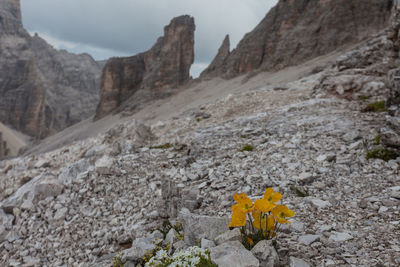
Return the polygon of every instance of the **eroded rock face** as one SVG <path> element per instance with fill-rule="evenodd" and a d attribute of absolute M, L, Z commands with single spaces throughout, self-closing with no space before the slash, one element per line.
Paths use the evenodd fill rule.
<path fill-rule="evenodd" d="M 141 89 L 150 90 L 161 90 L 167 88 L 173 88 L 185 84 L 190 78 L 189 70 L 194 60 L 194 34 L 195 26 L 193 17 L 185 15 L 173 19 L 169 25 L 164 28 L 164 36 L 159 38 L 154 46 L 146 52 L 131 57 L 121 58 L 113 58 L 108 61 L 103 70 L 101 81 L 101 91 L 100 102 L 97 108 L 95 119 L 100 119 L 119 107 L 122 103 Z"/>
<path fill-rule="evenodd" d="M 230 40 L 229 35 L 226 35 L 220 47 L 216 56 L 208 67 L 201 73 L 200 78 L 211 78 L 222 74 L 221 72 L 225 63 L 227 59 L 230 54 Z"/>
<path fill-rule="evenodd" d="M 22 26 L 19 0 L 0 0 L 0 121 L 17 130 L 36 138 L 40 139 L 65 128 L 86 118 L 93 114 L 98 101 L 98 90 L 101 66 L 87 54 L 76 55 L 56 50 L 37 35 L 31 37 Z"/>
<path fill-rule="evenodd" d="M 4 158 L 9 154 L 9 150 L 7 146 L 7 144 L 4 140 L 3 142 L 3 137 L 1 131 L 0 134 L 0 160 Z"/>
<path fill-rule="evenodd" d="M 214 72 L 223 73 L 225 77 L 229 78 L 255 70 L 273 70 L 300 63 L 312 58 L 329 53 L 341 47 L 361 40 L 382 29 L 387 25 L 393 3 L 393 0 L 373 0 L 369 1 L 357 0 L 340 0 L 336 1 L 318 0 L 280 0 L 277 5 L 273 8 L 253 31 L 245 35 L 236 48 L 230 54 L 223 65 L 211 71 L 212 66 L 205 72 L 212 76 Z"/>

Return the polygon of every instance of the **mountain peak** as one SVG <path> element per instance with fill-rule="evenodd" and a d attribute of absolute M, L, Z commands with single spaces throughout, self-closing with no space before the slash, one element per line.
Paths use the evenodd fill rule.
<path fill-rule="evenodd" d="M 21 13 L 20 2 L 19 0 L 0 0 L 0 34 L 12 34 L 19 33 L 22 31 L 24 31 L 22 25 Z"/>

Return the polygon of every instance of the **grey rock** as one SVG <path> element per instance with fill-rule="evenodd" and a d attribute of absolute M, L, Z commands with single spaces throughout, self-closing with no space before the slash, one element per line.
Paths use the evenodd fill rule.
<path fill-rule="evenodd" d="M 54 221 L 61 221 L 65 219 L 68 211 L 68 209 L 69 208 L 63 207 L 59 209 L 58 209 L 55 214 L 53 218 Z"/>
<path fill-rule="evenodd" d="M 355 130 L 351 131 L 347 132 L 349 133 L 344 134 L 342 138 L 346 141 L 348 142 L 352 142 L 360 138 L 361 137 L 360 132 L 361 131 Z"/>
<path fill-rule="evenodd" d="M 310 264 L 309 264 L 303 260 L 298 258 L 292 257 L 290 257 L 289 264 L 290 267 L 311 267 Z"/>
<path fill-rule="evenodd" d="M 221 244 L 221 245 L 214 247 L 210 249 L 210 256 L 212 261 L 220 267 L 230 267 L 234 266 L 239 267 L 256 267 L 260 266 L 259 260 L 238 241 L 232 241 L 230 242 Z"/>
<path fill-rule="evenodd" d="M 300 174 L 298 178 L 298 182 L 302 184 L 306 184 L 311 183 L 314 179 L 313 175 L 311 174 L 313 173 L 304 172 Z"/>
<path fill-rule="evenodd" d="M 162 233 L 158 230 L 156 230 L 146 236 L 146 238 L 148 241 L 148 243 L 155 244 L 159 244 L 163 241 L 163 237 L 164 237 Z"/>
<path fill-rule="evenodd" d="M 85 159 L 81 159 L 78 161 L 73 163 L 69 166 L 61 169 L 58 179 L 62 181 L 62 183 L 66 185 L 70 185 L 72 182 L 76 180 L 79 174 L 84 172 L 88 170 L 90 165 L 89 161 Z"/>
<path fill-rule="evenodd" d="M 260 261 L 260 266 L 267 267 L 271 267 L 278 266 L 279 262 L 279 258 L 278 254 L 272 244 L 272 240 L 262 240 L 255 245 L 251 251 L 254 256 Z"/>
<path fill-rule="evenodd" d="M 169 245 L 167 244 L 171 245 L 174 244 L 177 239 L 177 236 L 178 234 L 175 229 L 171 228 L 167 234 L 163 242 L 164 245 Z"/>
<path fill-rule="evenodd" d="M 36 202 L 47 198 L 56 196 L 60 195 L 64 188 L 62 182 L 56 178 L 53 174 L 49 173 L 45 173 L 41 175 L 36 177 L 21 187 L 12 195 L 8 198 L 3 201 L 1 205 L 5 211 L 11 213 L 14 208 L 31 209 Z"/>
<path fill-rule="evenodd" d="M 306 201 L 314 206 L 314 207 L 323 209 L 328 207 L 332 206 L 330 202 L 326 201 L 311 197 L 306 197 Z"/>
<path fill-rule="evenodd" d="M 114 163 L 114 159 L 106 155 L 96 161 L 95 166 L 95 170 L 97 173 L 105 175 L 113 173 L 111 169 Z"/>
<path fill-rule="evenodd" d="M 178 220 L 182 223 L 185 235 L 185 243 L 190 245 L 194 245 L 198 243 L 198 238 L 205 238 L 210 240 L 214 240 L 217 236 L 229 230 L 228 228 L 229 222 L 229 217 L 214 217 L 210 216 L 198 215 L 192 213 L 188 210 L 182 209 L 179 213 Z"/>
<path fill-rule="evenodd" d="M 19 0 L 3 0 L 1 4 L 0 35 L 0 56 L 2 60 L 0 64 L 0 86 L 1 104 L 0 112 L 3 123 L 36 139 L 41 139 L 89 117 L 94 113 L 99 97 L 99 86 L 101 71 L 101 66 L 89 54 L 82 54 L 78 55 L 69 53 L 65 50 L 58 51 L 36 34 L 32 37 L 23 27 Z"/>
<path fill-rule="evenodd" d="M 353 238 L 350 234 L 343 232 L 333 232 L 331 236 L 330 235 L 329 240 L 336 242 L 344 242 L 353 239 Z"/>
<path fill-rule="evenodd" d="M 152 251 L 156 246 L 155 244 L 150 242 L 151 241 L 147 238 L 138 238 L 138 239 L 133 240 L 132 247 L 128 249 L 121 252 L 121 260 L 125 262 L 126 261 L 135 261 L 142 258 L 148 252 Z"/>
<path fill-rule="evenodd" d="M 231 241 L 241 241 L 242 238 L 241 233 L 239 228 L 234 228 L 236 229 L 230 230 L 222 234 L 217 236 L 215 239 L 216 244 L 218 245 Z"/>
<path fill-rule="evenodd" d="M 210 240 L 203 238 L 201 240 L 201 248 L 205 249 L 209 249 L 216 246 L 216 244 L 214 243 L 215 242 Z"/>
<path fill-rule="evenodd" d="M 313 243 L 314 242 L 318 241 L 320 238 L 320 236 L 318 235 L 302 235 L 304 236 L 300 236 L 298 239 L 299 242 L 305 244 L 305 245 L 309 245 Z"/>

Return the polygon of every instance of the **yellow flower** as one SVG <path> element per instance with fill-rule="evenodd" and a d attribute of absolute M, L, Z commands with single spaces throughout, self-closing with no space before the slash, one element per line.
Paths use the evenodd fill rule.
<path fill-rule="evenodd" d="M 242 211 L 244 210 L 242 208 L 239 204 L 235 204 L 232 208 L 233 213 L 232 216 L 229 226 L 230 227 L 241 227 L 246 225 L 246 213 Z"/>
<path fill-rule="evenodd" d="M 291 223 L 284 218 L 288 217 L 293 217 L 295 213 L 287 207 L 283 205 L 277 205 L 272 211 L 272 213 L 278 223 Z"/>
<path fill-rule="evenodd" d="M 263 213 L 256 209 L 256 210 L 253 211 L 252 215 L 254 219 L 253 224 L 254 227 L 258 229 L 267 230 L 274 230 L 275 228 L 275 220 L 273 216 L 271 215 L 263 215 Z"/>
<path fill-rule="evenodd" d="M 278 192 L 274 192 L 273 188 L 267 188 L 265 191 L 264 195 L 264 199 L 265 199 L 271 202 L 271 203 L 275 203 L 279 201 L 282 197 L 282 196 L 283 195 Z"/>
<path fill-rule="evenodd" d="M 276 205 L 273 203 L 272 203 L 265 199 L 259 199 L 255 201 L 255 208 L 261 212 L 267 213 L 268 212 L 272 210 Z"/>
<path fill-rule="evenodd" d="M 247 239 L 248 243 L 252 246 L 254 243 L 254 241 L 249 237 L 247 237 Z"/>
<path fill-rule="evenodd" d="M 253 203 L 250 198 L 249 199 L 245 193 L 240 193 L 242 194 L 235 194 L 233 197 L 233 199 L 239 204 L 235 204 L 239 206 L 243 213 L 250 213 L 255 208 L 253 205 Z"/>
<path fill-rule="evenodd" d="M 279 201 L 282 197 L 282 195 L 278 192 L 273 192 L 275 191 L 271 188 L 267 188 L 265 191 L 263 199 L 260 199 L 255 201 L 255 208 L 262 212 L 268 212 L 272 210 L 276 205 L 275 203 Z"/>

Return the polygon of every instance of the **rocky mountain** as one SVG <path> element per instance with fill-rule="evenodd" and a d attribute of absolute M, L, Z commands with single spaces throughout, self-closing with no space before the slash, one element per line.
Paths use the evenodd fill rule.
<path fill-rule="evenodd" d="M 11 127 L 36 139 L 40 139 L 52 134 L 93 115 L 99 98 L 98 93 L 101 66 L 87 54 L 76 55 L 63 51 L 56 50 L 36 34 L 32 38 L 22 26 L 20 4 L 19 0 L 0 0 L 0 121 Z"/>
<path fill-rule="evenodd" d="M 7 144 L 3 139 L 1 131 L 0 133 L 0 159 L 2 159 L 8 156 L 9 154 L 9 150 L 7 146 Z"/>
<path fill-rule="evenodd" d="M 177 98 L 203 98 L 218 91 L 218 97 L 209 102 L 190 107 L 163 120 L 144 123 L 131 118 L 105 132 L 49 152 L 0 161 L 0 266 L 136 266 L 157 247 L 166 246 L 165 254 L 190 253 L 194 244 L 208 250 L 211 261 L 221 266 L 249 267 L 272 266 L 399 266 L 400 155 L 400 49 L 400 9 L 393 9 L 389 27 L 348 50 L 273 73 L 259 72 L 245 84 L 242 78 L 204 80 L 166 99 L 166 106 L 176 108 Z M 295 212 L 289 223 L 279 227 L 274 243 L 263 239 L 250 251 L 243 244 L 240 229 L 228 229 L 235 193 L 246 193 L 252 201 L 263 196 L 268 186 L 282 193 L 284 204 Z M 217 65 L 224 60 L 228 45 L 223 45 Z M 159 113 L 168 110 L 160 106 Z"/>
<path fill-rule="evenodd" d="M 205 78 L 211 78 L 223 75 L 223 70 L 224 66 L 226 63 L 226 61 L 230 54 L 230 40 L 229 35 L 226 35 L 215 57 L 208 67 L 200 74 L 200 79 Z"/>
<path fill-rule="evenodd" d="M 326 54 L 346 45 L 353 44 L 381 30 L 387 26 L 393 2 L 392 0 L 338 0 L 334 1 L 320 0 L 280 0 L 276 6 L 270 10 L 266 16 L 253 31 L 245 35 L 234 50 L 228 54 L 224 52 L 222 56 L 218 53 L 216 60 L 225 62 L 217 67 L 213 63 L 201 74 L 202 78 L 217 76 L 221 74 L 226 78 L 230 78 L 256 70 L 276 70 L 288 66 L 298 64 L 315 57 Z"/>
<path fill-rule="evenodd" d="M 164 36 L 159 38 L 156 43 L 150 50 L 131 57 L 123 58 L 112 58 L 106 64 L 103 70 L 101 81 L 100 103 L 97 108 L 95 119 L 99 119 L 109 114 L 129 98 L 135 95 L 139 90 L 146 92 L 155 92 L 177 87 L 184 84 L 190 80 L 190 68 L 194 60 L 194 36 L 195 26 L 193 18 L 187 15 L 175 18 L 164 29 Z M 134 103 L 143 102 L 143 97 L 139 100 L 133 99 L 129 101 Z"/>

